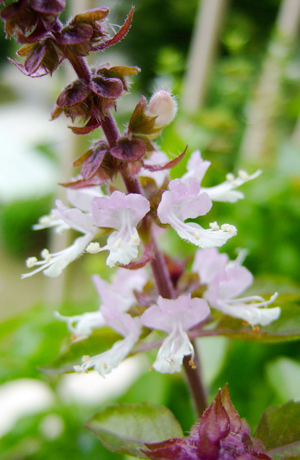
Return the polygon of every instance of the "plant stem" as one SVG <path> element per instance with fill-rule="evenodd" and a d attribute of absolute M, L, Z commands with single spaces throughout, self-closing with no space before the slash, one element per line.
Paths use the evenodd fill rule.
<path fill-rule="evenodd" d="M 201 366 L 198 353 L 194 343 L 193 344 L 195 353 L 194 358 L 195 368 L 190 366 L 190 356 L 184 356 L 183 363 L 188 381 L 190 392 L 193 398 L 196 409 L 199 417 L 200 417 L 208 406 L 207 403 L 207 393 L 202 380 L 201 375 Z"/>
<path fill-rule="evenodd" d="M 167 299 L 174 299 L 176 295 L 168 270 L 165 260 L 162 253 L 159 249 L 149 223 L 149 217 L 145 216 L 145 228 L 149 228 L 149 234 L 150 246 L 153 252 L 153 257 L 150 262 L 150 264 L 156 285 L 158 294 Z M 201 416 L 207 406 L 206 397 L 206 392 L 201 377 L 201 371 L 199 357 L 196 349 L 194 346 L 195 354 L 194 361 L 197 368 L 192 368 L 189 363 L 191 357 L 185 356 L 183 361 L 188 381 L 191 394 L 199 416 Z M 120 136 L 119 132 L 114 119 L 110 113 L 102 122 L 102 129 L 111 147 L 116 144 Z M 136 178 L 131 176 L 123 166 L 120 170 L 124 183 L 128 193 L 136 193 L 143 194 L 140 183 Z"/>
<path fill-rule="evenodd" d="M 70 63 L 74 69 L 79 79 L 83 81 L 88 84 L 91 80 L 91 74 L 90 69 L 86 62 L 86 61 L 83 57 L 77 56 L 70 52 L 69 51 L 67 47 L 66 48 L 66 56 Z"/>
<path fill-rule="evenodd" d="M 112 115 L 109 113 L 104 119 L 102 122 L 101 126 L 104 133 L 106 137 L 110 147 L 111 147 L 115 146 L 117 142 L 120 137 L 120 134 L 118 128 L 114 119 Z"/>

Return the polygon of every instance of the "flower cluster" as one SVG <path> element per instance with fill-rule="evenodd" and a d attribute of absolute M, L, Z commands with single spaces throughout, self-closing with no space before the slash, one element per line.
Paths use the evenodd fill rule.
<path fill-rule="evenodd" d="M 111 285 L 95 275 L 93 280 L 100 296 L 102 303 L 98 311 L 67 317 L 55 313 L 58 319 L 66 322 L 75 341 L 87 338 L 94 329 L 109 326 L 123 336 L 123 340 L 116 342 L 111 349 L 95 357 L 84 356 L 82 364 L 74 367 L 77 372 L 84 372 L 94 367 L 103 377 L 119 364 L 136 346 L 142 334 L 156 330 L 166 333 L 152 367 L 159 372 L 166 373 L 180 372 L 184 356 L 190 356 L 190 366 L 194 367 L 194 347 L 188 335 L 191 329 L 202 329 L 209 317 L 212 309 L 243 320 L 251 326 L 265 326 L 279 317 L 280 308 L 265 308 L 277 298 L 275 293 L 268 302 L 259 296 L 238 297 L 254 282 L 251 273 L 241 265 L 242 256 L 230 262 L 226 254 L 220 254 L 216 249 L 236 234 L 236 228 L 228 223 L 220 226 L 214 221 L 207 230 L 191 220 L 207 214 L 212 206 L 212 199 L 234 202 L 244 196 L 234 188 L 259 175 L 260 171 L 251 176 L 242 171 L 235 180 L 229 178 L 221 185 L 203 190 L 200 184 L 210 163 L 201 159 L 200 151 L 192 154 L 187 166 L 187 171 L 180 179 L 170 180 L 168 172 L 171 163 L 163 152 L 153 152 L 137 175 L 139 179 L 150 177 L 155 184 L 154 196 L 160 196 L 159 200 L 146 197 L 146 188 L 143 193 L 125 193 L 116 189 L 109 195 L 105 194 L 99 186 L 76 188 L 69 187 L 67 195 L 72 208 L 68 208 L 58 201 L 51 215 L 41 218 L 35 229 L 54 227 L 59 232 L 69 228 L 83 233 L 70 247 L 56 254 L 51 254 L 45 248 L 42 252 L 43 261 L 31 256 L 27 261 L 27 267 L 39 266 L 23 278 L 43 270 L 47 276 L 57 276 L 72 261 L 83 253 L 95 254 L 108 250 L 106 264 L 110 267 L 121 265 Z M 190 286 L 181 287 L 180 279 L 186 273 L 183 265 L 177 266 L 174 273 L 175 262 L 167 267 L 172 281 L 172 296 L 165 298 L 159 291 L 148 285 L 149 276 L 143 267 L 149 262 L 154 267 L 157 256 L 148 242 L 152 219 L 167 231 L 166 227 L 172 227 L 180 237 L 200 248 L 196 251 L 192 271 L 198 275 L 198 284 L 194 279 Z M 97 239 L 108 235 L 106 242 L 102 247 Z M 197 290 L 200 285 L 203 298 L 198 297 Z M 165 163 L 155 163 L 155 158 Z"/>
<path fill-rule="evenodd" d="M 26 265 L 33 270 L 22 277 L 28 277 L 41 271 L 49 277 L 59 276 L 66 266 L 84 253 L 95 254 L 107 251 L 106 265 L 111 268 L 118 266 L 115 280 L 110 284 L 95 275 L 93 279 L 102 303 L 97 311 L 69 317 L 55 313 L 58 319 L 66 322 L 74 340 L 86 339 L 95 329 L 108 325 L 124 338 L 113 345 L 112 349 L 93 357 L 85 356 L 81 365 L 74 368 L 81 372 L 93 368 L 104 376 L 119 364 L 134 349 L 140 338 L 155 329 L 167 335 L 159 341 L 160 348 L 152 367 L 162 373 L 180 372 L 184 357 L 190 356 L 190 366 L 195 367 L 194 358 L 195 350 L 188 331 L 201 329 L 209 320 L 212 308 L 245 321 L 251 326 L 264 326 L 277 319 L 280 313 L 280 308 L 265 308 L 276 299 L 275 293 L 268 302 L 259 296 L 238 297 L 254 281 L 249 271 L 240 264 L 241 258 L 231 262 L 216 250 L 237 234 L 236 226 L 226 223 L 211 222 L 207 228 L 202 227 L 199 219 L 210 211 L 214 200 L 233 203 L 244 197 L 236 188 L 260 175 L 260 170 L 249 176 L 245 171 L 239 171 L 237 177 L 229 173 L 224 182 L 211 188 L 203 188 L 200 184 L 210 165 L 210 161 L 204 161 L 199 151 L 192 153 L 187 164 L 187 170 L 180 179 L 170 180 L 169 171 L 181 161 L 188 149 L 172 159 L 158 149 L 154 141 L 174 118 L 177 110 L 177 102 L 168 90 L 158 90 L 148 102 L 142 95 L 133 111 L 124 132 L 120 133 L 110 111 L 116 110 L 118 97 L 129 91 L 128 78 L 139 72 L 138 67 L 101 65 L 91 69 L 84 58 L 91 52 L 102 50 L 117 43 L 127 34 L 132 20 L 133 8 L 117 33 L 110 37 L 106 23 L 109 9 L 104 7 L 91 9 L 72 18 L 64 25 L 58 18 L 65 6 L 65 0 L 18 0 L 2 9 L 1 14 L 8 37 L 15 36 L 23 45 L 17 54 L 25 58 L 24 63 L 12 62 L 27 76 L 36 77 L 53 73 L 64 59 L 70 62 L 78 77 L 58 95 L 52 113 L 52 120 L 63 114 L 73 122 L 71 129 L 76 134 L 85 135 L 101 127 L 105 138 L 98 139 L 73 164 L 82 168 L 80 176 L 65 184 L 70 208 L 58 200 L 50 215 L 41 218 L 35 229 L 52 228 L 59 232 L 70 229 L 80 233 L 71 246 L 54 254 L 44 249 L 39 260 L 35 257 L 28 257 Z M 156 241 L 157 225 L 164 232 L 171 228 L 183 239 L 194 245 L 197 249 L 191 275 L 186 273 L 184 264 L 161 252 Z M 147 263 L 151 267 L 155 285 L 146 270 Z"/>

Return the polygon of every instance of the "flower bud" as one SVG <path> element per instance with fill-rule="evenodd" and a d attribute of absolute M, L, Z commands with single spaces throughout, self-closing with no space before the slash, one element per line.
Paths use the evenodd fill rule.
<path fill-rule="evenodd" d="M 160 90 L 153 95 L 150 100 L 148 108 L 148 114 L 151 116 L 157 116 L 155 123 L 155 126 L 158 127 L 164 126 L 170 123 L 174 118 L 176 114 L 177 110 L 177 104 L 175 98 L 171 96 L 170 92 L 164 90 Z"/>

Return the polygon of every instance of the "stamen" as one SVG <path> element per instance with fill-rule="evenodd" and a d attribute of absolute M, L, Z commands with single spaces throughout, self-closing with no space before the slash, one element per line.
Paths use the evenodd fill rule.
<path fill-rule="evenodd" d="M 198 241 L 200 238 L 200 236 L 198 231 L 196 229 L 194 232 L 194 236 Z"/>
<path fill-rule="evenodd" d="M 209 223 L 210 228 L 215 231 L 219 230 L 220 228 L 216 221 L 215 222 Z"/>
<path fill-rule="evenodd" d="M 226 173 L 226 178 L 229 182 L 233 182 L 235 178 L 233 174 L 232 173 L 228 173 L 227 175 Z"/>
<path fill-rule="evenodd" d="M 122 242 L 121 238 L 118 238 L 114 244 L 114 248 L 117 249 L 121 246 L 121 242 Z"/>
<path fill-rule="evenodd" d="M 91 358 L 89 355 L 86 355 L 82 356 L 82 360 L 81 358 L 82 363 L 84 363 L 88 362 Z"/>
<path fill-rule="evenodd" d="M 135 244 L 139 244 L 140 240 L 139 236 L 137 235 L 132 235 L 131 237 L 131 241 Z"/>
<path fill-rule="evenodd" d="M 189 361 L 189 365 L 192 369 L 196 369 L 196 366 L 193 360 L 191 360 Z"/>
<path fill-rule="evenodd" d="M 26 261 L 26 263 L 25 261 L 27 267 L 30 268 L 32 268 L 35 264 L 37 262 L 37 258 L 35 257 L 29 257 Z"/>
<path fill-rule="evenodd" d="M 87 246 L 86 251 L 91 254 L 95 254 L 99 252 L 100 252 L 100 246 L 98 242 L 92 242 Z"/>
<path fill-rule="evenodd" d="M 239 170 L 238 173 L 239 177 L 243 180 L 245 181 L 249 181 L 250 179 L 250 178 L 247 172 L 243 170 Z"/>
<path fill-rule="evenodd" d="M 234 236 L 238 235 L 237 234 L 237 228 L 234 226 L 230 224 L 224 224 L 221 226 L 221 230 L 225 231 L 233 235 Z"/>
<path fill-rule="evenodd" d="M 104 361 L 102 364 L 103 369 L 106 370 L 108 367 L 106 363 Z"/>
<path fill-rule="evenodd" d="M 50 216 L 46 215 L 48 216 L 43 216 L 40 218 L 39 219 L 39 223 L 45 225 L 47 224 L 51 221 L 52 217 L 53 216 Z"/>
<path fill-rule="evenodd" d="M 49 263 L 51 259 L 51 256 L 48 249 L 45 249 L 41 251 L 41 257 L 44 258 L 46 263 Z"/>

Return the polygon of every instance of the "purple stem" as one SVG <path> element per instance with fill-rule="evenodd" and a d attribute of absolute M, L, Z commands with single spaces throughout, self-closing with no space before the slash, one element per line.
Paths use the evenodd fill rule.
<path fill-rule="evenodd" d="M 74 69 L 79 79 L 86 83 L 86 84 L 90 83 L 91 79 L 91 74 L 90 69 L 86 62 L 86 61 L 83 57 L 77 56 L 69 51 L 69 50 L 66 46 L 66 58 L 67 58 Z"/>
<path fill-rule="evenodd" d="M 199 355 L 195 346 L 195 343 L 193 343 L 195 353 L 194 356 L 194 365 L 195 366 L 191 367 L 190 362 L 190 356 L 184 356 L 183 363 L 188 381 L 188 385 L 197 411 L 198 416 L 201 417 L 203 413 L 208 406 L 207 401 L 207 393 L 202 380 L 201 375 L 201 364 L 199 359 Z"/>

